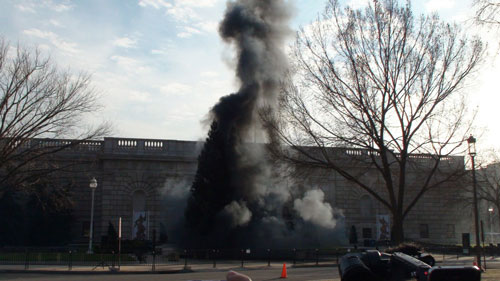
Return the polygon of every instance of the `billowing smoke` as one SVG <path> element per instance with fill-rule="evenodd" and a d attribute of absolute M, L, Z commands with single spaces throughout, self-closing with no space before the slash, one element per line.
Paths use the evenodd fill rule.
<path fill-rule="evenodd" d="M 336 225 L 336 221 L 334 217 L 333 209 L 329 203 L 324 202 L 324 195 L 323 191 L 318 189 L 314 189 L 306 192 L 303 199 L 295 199 L 294 204 L 294 208 L 298 213 L 304 220 L 329 229 L 333 229 Z"/>
<path fill-rule="evenodd" d="M 277 245 L 299 247 L 307 236 L 316 241 L 321 235 L 314 229 L 328 233 L 324 236 L 332 240 L 332 229 L 335 224 L 333 211 L 330 205 L 323 204 L 321 196 L 317 193 L 307 193 L 305 199 L 292 200 L 302 195 L 293 182 L 288 182 L 281 174 L 281 168 L 270 166 L 266 157 L 264 144 L 255 143 L 255 137 L 259 136 L 259 142 L 266 142 L 266 134 L 260 123 L 258 113 L 263 106 L 272 111 L 277 102 L 280 82 L 288 66 L 286 57 L 283 51 L 286 37 L 291 34 L 287 24 L 292 12 L 285 0 L 238 0 L 228 2 L 224 18 L 219 27 L 219 32 L 224 41 L 235 47 L 236 55 L 236 75 L 241 86 L 237 92 L 221 98 L 210 111 L 211 125 L 207 138 L 198 160 L 198 169 L 190 191 L 185 212 L 187 231 L 184 236 L 187 247 L 226 248 L 250 246 L 268 247 Z M 317 228 L 311 228 L 308 224 L 317 225 Z"/>
<path fill-rule="evenodd" d="M 252 215 L 251 211 L 247 208 L 246 203 L 244 202 L 239 203 L 235 201 L 234 201 L 227 205 L 225 206 L 223 212 L 224 213 L 231 219 L 231 227 L 241 226 L 245 226 L 246 225 L 250 222 Z"/>

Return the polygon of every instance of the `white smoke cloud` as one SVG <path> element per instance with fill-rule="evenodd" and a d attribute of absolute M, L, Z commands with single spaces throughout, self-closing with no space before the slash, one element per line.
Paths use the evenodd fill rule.
<path fill-rule="evenodd" d="M 230 204 L 225 206 L 223 212 L 227 215 L 232 219 L 232 225 L 233 227 L 238 226 L 242 226 L 247 225 L 250 221 L 252 217 L 252 213 L 247 207 L 245 202 L 241 202 L 239 203 L 233 200 Z"/>
<path fill-rule="evenodd" d="M 330 204 L 324 201 L 324 195 L 323 191 L 318 189 L 314 189 L 306 192 L 303 199 L 296 199 L 294 202 L 294 210 L 297 211 L 301 218 L 307 221 L 312 223 L 329 229 L 333 229 L 336 225 L 336 221 L 334 218 L 334 212 Z"/>
<path fill-rule="evenodd" d="M 166 179 L 162 189 L 160 191 L 161 195 L 169 199 L 173 200 L 186 199 L 189 193 L 191 183 L 187 180 L 179 177 L 170 177 Z"/>

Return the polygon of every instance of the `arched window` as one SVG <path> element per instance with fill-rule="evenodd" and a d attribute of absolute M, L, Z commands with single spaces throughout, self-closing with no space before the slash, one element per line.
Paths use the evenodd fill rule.
<path fill-rule="evenodd" d="M 361 216 L 366 217 L 370 217 L 374 215 L 373 212 L 373 205 L 371 197 L 368 195 L 364 195 L 360 198 L 359 203 L 360 201 L 360 210 Z"/>

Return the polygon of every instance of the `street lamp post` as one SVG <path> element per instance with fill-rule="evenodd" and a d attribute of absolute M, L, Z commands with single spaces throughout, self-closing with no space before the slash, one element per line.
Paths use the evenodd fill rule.
<path fill-rule="evenodd" d="M 490 237 L 490 243 L 493 244 L 493 227 L 492 220 L 494 209 L 493 207 L 489 207 L 488 209 L 489 215 L 489 221 Z"/>
<path fill-rule="evenodd" d="M 92 192 L 91 207 L 91 219 L 90 224 L 89 243 L 89 248 L 87 253 L 90 254 L 94 253 L 93 252 L 92 248 L 93 236 L 93 226 L 94 206 L 94 197 L 95 191 L 97 187 L 97 181 L 94 176 L 94 178 L 91 179 L 90 182 L 89 186 Z"/>
<path fill-rule="evenodd" d="M 481 268 L 481 254 L 479 249 L 480 247 L 479 224 L 478 207 L 477 192 L 477 188 L 475 170 L 475 163 L 474 158 L 476 155 L 476 146 L 475 148 L 476 139 L 471 135 L 467 140 L 468 144 L 468 151 L 471 158 L 472 169 L 473 187 L 473 193 L 474 221 L 475 225 L 476 249 L 476 258 L 478 267 Z"/>

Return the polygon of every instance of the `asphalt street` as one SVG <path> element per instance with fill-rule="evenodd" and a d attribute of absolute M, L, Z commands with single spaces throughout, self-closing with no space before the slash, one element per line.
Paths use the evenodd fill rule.
<path fill-rule="evenodd" d="M 47 273 L 42 274 L 20 273 L 5 273 L 0 275 L 0 280 L 27 280 L 31 281 L 52 280 L 65 280 L 84 281 L 95 280 L 99 281 L 110 280 L 121 280 L 125 281 L 140 280 L 138 281 L 173 280 L 185 281 L 192 280 L 224 280 L 228 270 L 212 271 L 188 273 L 164 274 L 101 274 L 97 275 L 83 274 L 63 274 L 59 273 L 53 274 Z M 287 271 L 287 280 L 305 281 L 309 280 L 322 281 L 336 281 L 340 280 L 337 267 L 311 267 L 307 268 L 289 268 Z M 236 270 L 249 276 L 255 281 L 263 280 L 280 280 L 282 268 L 276 267 L 261 269 L 236 269 Z"/>

